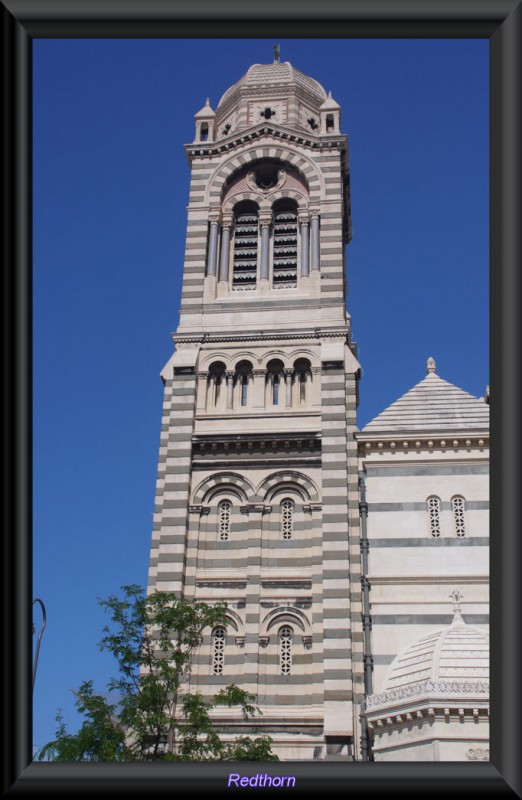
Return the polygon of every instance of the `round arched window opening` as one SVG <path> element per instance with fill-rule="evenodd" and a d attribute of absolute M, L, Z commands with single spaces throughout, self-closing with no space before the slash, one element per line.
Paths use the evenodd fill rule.
<path fill-rule="evenodd" d="M 311 364 L 309 360 L 303 357 L 296 360 L 294 364 L 294 368 L 297 379 L 299 395 L 299 403 L 304 404 L 307 400 L 307 386 L 311 381 Z"/>
<path fill-rule="evenodd" d="M 245 408 L 248 404 L 248 393 L 249 383 L 252 378 L 252 374 L 253 366 L 251 362 L 247 360 L 241 360 L 236 366 L 236 378 L 240 388 L 240 405 Z"/>
<path fill-rule="evenodd" d="M 211 392 L 211 403 L 215 406 L 217 406 L 220 398 L 223 384 L 226 367 L 223 362 L 218 361 L 211 364 L 209 371 L 209 384 Z"/>
<path fill-rule="evenodd" d="M 281 394 L 280 389 L 284 373 L 284 363 L 279 359 L 273 359 L 267 363 L 267 380 L 271 396 L 271 405 L 276 406 L 280 405 Z"/>

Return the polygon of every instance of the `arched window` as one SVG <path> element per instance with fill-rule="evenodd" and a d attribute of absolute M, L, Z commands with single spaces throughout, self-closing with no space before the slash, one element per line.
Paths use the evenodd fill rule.
<path fill-rule="evenodd" d="M 429 527 L 432 538 L 439 538 L 441 535 L 441 522 L 440 517 L 441 503 L 440 498 L 435 496 L 427 497 L 427 506 L 429 521 Z"/>
<path fill-rule="evenodd" d="M 252 377 L 252 363 L 247 360 L 241 360 L 236 366 L 236 379 L 239 386 L 239 402 L 242 407 L 246 407 L 248 404 L 248 395 L 249 383 Z"/>
<path fill-rule="evenodd" d="M 453 514 L 454 527 L 455 533 L 458 538 L 466 537 L 465 514 L 465 499 L 461 496 L 456 496 L 452 498 L 451 503 Z"/>
<path fill-rule="evenodd" d="M 224 363 L 217 361 L 212 364 L 209 369 L 209 398 L 208 405 L 216 407 L 218 406 L 221 397 L 223 384 L 224 384 L 224 377 L 226 368 Z"/>
<path fill-rule="evenodd" d="M 298 393 L 298 404 L 305 404 L 307 401 L 307 385 L 309 385 L 311 381 L 311 364 L 309 360 L 305 358 L 298 358 L 294 364 L 295 373 L 297 377 Z"/>
<path fill-rule="evenodd" d="M 284 363 L 279 359 L 273 359 L 267 363 L 267 381 L 269 389 L 269 401 L 271 405 L 276 406 L 280 405 L 284 403 L 284 397 L 282 397 L 281 387 L 284 371 Z"/>
<path fill-rule="evenodd" d="M 232 503 L 228 500 L 224 500 L 219 503 L 218 510 L 218 536 L 221 541 L 226 541 L 229 539 L 231 519 Z"/>
<path fill-rule="evenodd" d="M 281 531 L 283 539 L 287 540 L 292 539 L 294 522 L 294 512 L 295 506 L 293 501 L 286 497 L 281 503 Z"/>
<path fill-rule="evenodd" d="M 278 639 L 279 657 L 279 666 L 280 674 L 285 675 L 290 675 L 292 668 L 292 641 L 293 633 L 292 628 L 288 626 L 284 626 L 279 631 Z"/>
<path fill-rule="evenodd" d="M 293 288 L 297 286 L 297 244 L 298 238 L 297 205 L 294 201 L 287 200 L 274 204 L 273 221 L 273 288 Z"/>
<path fill-rule="evenodd" d="M 258 210 L 257 205 L 251 202 L 245 202 L 237 205 L 234 210 L 234 240 L 232 288 L 238 290 L 251 290 L 256 288 L 257 276 L 258 242 Z"/>
<path fill-rule="evenodd" d="M 224 664 L 224 653 L 226 632 L 224 627 L 218 627 L 213 630 L 212 639 L 212 668 L 213 674 L 218 675 L 223 674 Z"/>

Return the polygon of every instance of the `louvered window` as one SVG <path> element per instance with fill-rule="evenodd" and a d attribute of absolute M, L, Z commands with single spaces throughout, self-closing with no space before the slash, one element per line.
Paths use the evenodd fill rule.
<path fill-rule="evenodd" d="M 235 217 L 234 236 L 233 279 L 233 290 L 252 290 L 256 288 L 257 274 L 258 240 L 258 218 L 256 208 L 251 208 L 237 213 Z"/>
<path fill-rule="evenodd" d="M 273 232 L 273 288 L 292 288 L 297 286 L 297 236 L 298 232 L 297 221 L 297 214 L 293 209 L 277 211 L 274 215 Z"/>

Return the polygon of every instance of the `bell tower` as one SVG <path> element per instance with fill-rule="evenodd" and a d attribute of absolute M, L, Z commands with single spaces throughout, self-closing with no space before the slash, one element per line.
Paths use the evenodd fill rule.
<path fill-rule="evenodd" d="M 360 758 L 359 707 L 364 698 L 357 452 L 354 437 L 359 368 L 346 309 L 345 248 L 351 233 L 347 136 L 340 132 L 340 107 L 321 85 L 276 55 L 273 64 L 255 64 L 221 98 L 214 112 L 209 100 L 195 116 L 195 140 L 185 148 L 191 171 L 180 324 L 173 337 L 176 350 L 162 371 L 165 392 L 149 582 L 149 590 L 175 591 L 206 602 L 227 601 L 229 625 L 206 632 L 193 667 L 190 688 L 209 694 L 232 682 L 253 693 L 264 715 L 256 720 L 256 729 L 273 737 L 275 750 L 282 759 Z M 226 734 L 244 733 L 241 721 L 222 711 L 218 719 Z"/>

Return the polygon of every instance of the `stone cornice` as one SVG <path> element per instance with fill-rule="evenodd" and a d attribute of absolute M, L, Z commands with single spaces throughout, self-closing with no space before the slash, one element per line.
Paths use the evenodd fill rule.
<path fill-rule="evenodd" d="M 316 328 L 306 332 L 301 329 L 286 330 L 277 332 L 268 332 L 258 331 L 250 333 L 234 334 L 207 333 L 203 334 L 187 333 L 173 333 L 172 337 L 176 346 L 222 343 L 258 342 L 277 341 L 286 341 L 294 339 L 303 340 L 318 340 L 335 338 L 349 341 L 349 328 Z"/>
<path fill-rule="evenodd" d="M 463 704 L 468 707 L 476 705 L 478 698 L 482 705 L 488 705 L 490 686 L 489 681 L 449 680 L 426 680 L 381 692 L 382 693 L 367 696 L 366 706 L 367 712 L 372 714 L 382 712 L 386 709 L 412 702 L 426 701 L 430 707 L 442 708 L 448 706 L 448 701 L 452 705 L 456 703 L 455 698 L 459 697 L 459 705 Z"/>
<path fill-rule="evenodd" d="M 317 136 L 304 132 L 271 124 L 261 123 L 256 126 L 245 129 L 216 142 L 195 142 L 184 146 L 190 165 L 195 157 L 206 157 L 219 156 L 244 144 L 248 144 L 263 136 L 270 135 L 276 139 L 319 151 L 338 149 L 346 152 L 347 146 L 347 134 L 323 135 Z"/>
<path fill-rule="evenodd" d="M 489 431 L 485 430 L 481 431 L 474 430 L 472 431 L 450 431 L 436 434 L 418 433 L 411 433 L 400 431 L 382 434 L 376 433 L 366 434 L 362 432 L 355 432 L 354 437 L 357 441 L 360 458 L 366 454 L 384 453 L 391 454 L 424 451 L 428 452 L 439 451 L 450 451 L 489 448 Z"/>

